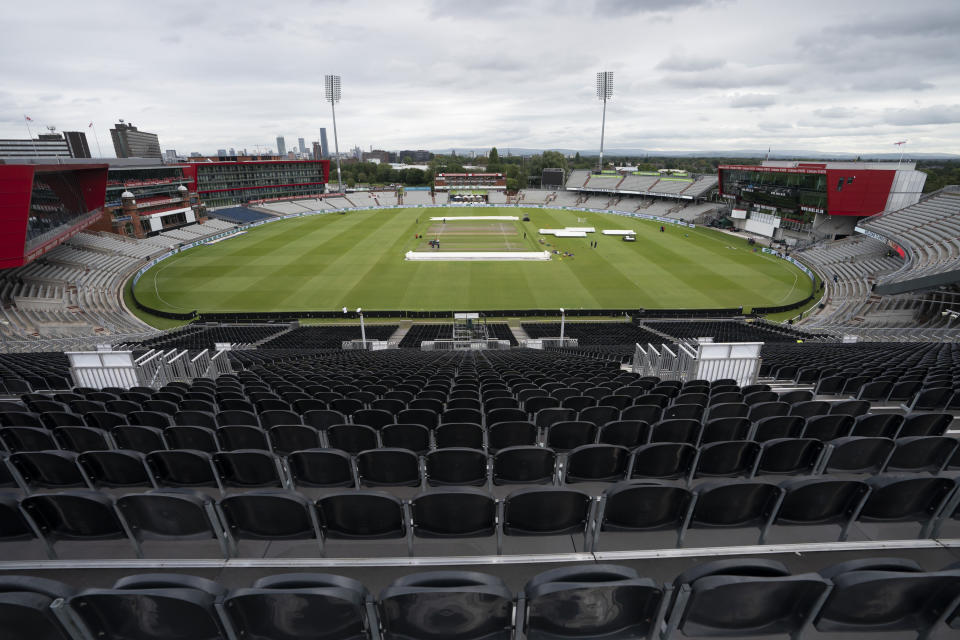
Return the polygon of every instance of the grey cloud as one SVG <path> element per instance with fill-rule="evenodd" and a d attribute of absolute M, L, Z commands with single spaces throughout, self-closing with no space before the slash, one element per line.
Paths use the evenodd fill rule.
<path fill-rule="evenodd" d="M 813 114 L 821 118 L 834 119 L 845 119 L 853 117 L 857 115 L 857 110 L 848 108 L 836 106 L 836 107 L 823 108 L 814 110 Z"/>
<path fill-rule="evenodd" d="M 662 60 L 656 67 L 658 69 L 687 72 L 688 71 L 702 71 L 721 68 L 725 65 L 725 61 L 721 58 L 678 55 L 674 55 Z"/>
<path fill-rule="evenodd" d="M 333 128 L 321 91 L 324 72 L 343 75 L 344 98 L 337 112 L 340 148 L 446 148 L 462 146 L 597 148 L 601 108 L 594 94 L 594 73 L 604 69 L 616 72 L 616 93 L 607 107 L 606 146 L 680 149 L 785 148 L 860 149 L 910 126 L 911 145 L 934 152 L 960 149 L 960 130 L 953 111 L 960 95 L 960 51 L 950 36 L 959 3 L 930 0 L 872 0 L 866 17 L 862 7 L 829 0 L 805 0 L 804 9 L 762 0 L 597 2 L 566 0 L 493 1 L 482 6 L 448 0 L 371 1 L 287 0 L 280 17 L 275 6 L 251 0 L 184 1 L 171 5 L 102 0 L 86 5 L 68 0 L 42 0 L 43 18 L 34 7 L 15 5 L 4 12 L 0 59 L 19 61 L 4 72 L 0 100 L 0 137 L 24 137 L 22 113 L 67 130 L 95 121 L 108 150 L 108 126 L 121 116 L 158 135 L 164 148 L 206 152 L 232 146 L 270 145 L 277 135 L 316 139 L 319 127 Z M 132 23 L 150 25 L 149 43 L 118 56 L 102 43 L 113 40 L 116 15 Z M 32 35 L 40 24 L 55 48 L 38 48 Z M 903 23 L 903 32 L 889 33 L 890 26 Z"/>
<path fill-rule="evenodd" d="M 960 105 L 938 105 L 924 108 L 908 109 L 890 109 L 885 111 L 883 115 L 884 122 L 894 125 L 907 126 L 941 124 L 953 124 L 960 123 Z"/>
<path fill-rule="evenodd" d="M 661 0 L 597 0 L 594 9 L 594 15 L 601 17 L 608 17 L 613 18 L 628 15 L 644 13 L 668 13 L 691 8 L 703 8 L 713 5 L 722 4 L 727 0 L 675 0 L 668 2 Z"/>
<path fill-rule="evenodd" d="M 776 96 L 767 94 L 744 94 L 734 96 L 730 102 L 730 106 L 734 108 L 765 108 L 775 104 L 777 101 Z"/>

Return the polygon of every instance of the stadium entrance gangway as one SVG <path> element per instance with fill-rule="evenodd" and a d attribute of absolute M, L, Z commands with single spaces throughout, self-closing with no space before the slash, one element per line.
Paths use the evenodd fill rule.
<path fill-rule="evenodd" d="M 658 347 L 648 343 L 646 349 L 637 343 L 634 357 L 632 371 L 645 376 L 655 376 L 663 380 L 676 380 L 685 381 L 694 379 L 712 381 L 723 379 L 734 379 L 740 387 L 752 384 L 757 381 L 761 360 L 760 353 L 764 342 L 734 342 L 716 343 L 710 338 L 699 338 L 695 344 L 678 343 L 675 352 L 669 345 L 663 344 Z"/>
<path fill-rule="evenodd" d="M 213 354 L 209 348 L 193 355 L 186 349 L 171 349 L 167 351 L 152 349 L 135 359 L 133 351 L 113 351 L 107 344 L 96 351 L 66 352 L 70 365 L 70 374 L 76 386 L 96 388 L 113 387 L 130 388 L 136 385 L 158 389 L 172 382 L 189 382 L 198 378 L 215 379 L 222 375 L 233 373 L 233 368 L 228 356 L 229 347 L 219 349 Z"/>

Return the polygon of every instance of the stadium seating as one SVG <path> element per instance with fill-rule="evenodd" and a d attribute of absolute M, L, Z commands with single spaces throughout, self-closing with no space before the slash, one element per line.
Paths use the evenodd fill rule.
<path fill-rule="evenodd" d="M 451 339 L 453 336 L 454 324 L 414 324 L 404 335 L 399 344 L 399 348 L 418 348 L 423 341 L 431 341 L 441 339 Z M 509 327 L 506 323 L 484 323 L 490 339 L 508 340 L 512 346 L 517 346 L 518 342 Z"/>
<path fill-rule="evenodd" d="M 339 349 L 344 341 L 362 339 L 359 325 L 327 325 L 325 326 L 311 326 L 299 327 L 288 332 L 282 333 L 261 344 L 262 349 Z M 365 328 L 367 340 L 387 340 L 396 332 L 398 325 L 367 324 Z"/>
<path fill-rule="evenodd" d="M 655 331 L 680 339 L 688 339 L 702 337 L 710 337 L 719 342 L 744 342 L 757 341 L 769 343 L 782 342 L 792 342 L 815 337 L 810 334 L 784 326 L 758 322 L 750 323 L 727 321 L 678 322 L 660 321 L 645 321 L 644 325 Z"/>
<path fill-rule="evenodd" d="M 215 211 L 211 212 L 211 216 L 224 221 L 238 225 L 254 222 L 270 218 L 270 215 L 244 207 L 230 207 L 228 208 L 222 208 Z"/>
<path fill-rule="evenodd" d="M 879 557 L 838 563 L 815 571 L 793 571 L 782 561 L 751 558 L 715 560 L 694 565 L 664 584 L 628 566 L 604 563 L 556 568 L 525 575 L 525 585 L 514 593 L 499 575 L 465 570 L 422 571 L 394 577 L 377 595 L 353 577 L 317 572 L 288 573 L 261 577 L 250 583 L 229 585 L 183 573 L 127 574 L 108 586 L 73 586 L 62 581 L 18 575 L 0 577 L 4 605 L 0 610 L 0 622 L 16 638 L 32 637 L 77 640 L 87 637 L 187 638 L 222 640 L 232 637 L 285 638 L 313 637 L 319 630 L 328 638 L 455 638 L 510 640 L 517 632 L 530 639 L 615 637 L 628 638 L 755 637 L 810 631 L 859 635 L 887 631 L 915 631 L 930 637 L 955 629 L 952 609 L 960 590 L 960 571 L 953 565 L 928 569 L 907 558 Z M 66 610 L 63 616 L 53 614 L 54 601 Z"/>
<path fill-rule="evenodd" d="M 960 208 L 960 187 L 953 186 L 944 188 L 923 198 L 916 204 L 891 212 L 882 213 L 866 220 L 860 225 L 866 229 L 890 238 L 907 248 L 910 260 L 898 270 L 879 279 L 882 284 L 903 283 L 955 271 L 960 254 L 960 225 L 955 221 Z M 916 282 L 917 287 L 923 286 L 923 282 Z"/>

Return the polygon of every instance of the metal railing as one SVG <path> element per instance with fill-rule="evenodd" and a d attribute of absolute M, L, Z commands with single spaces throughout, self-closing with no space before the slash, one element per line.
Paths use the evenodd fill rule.
<path fill-rule="evenodd" d="M 421 341 L 421 350 L 425 351 L 444 350 L 464 351 L 471 350 L 486 350 L 488 349 L 501 350 L 511 349 L 511 343 L 507 340 L 498 340 L 494 339 L 480 340 L 463 340 L 441 339 L 443 340 Z"/>

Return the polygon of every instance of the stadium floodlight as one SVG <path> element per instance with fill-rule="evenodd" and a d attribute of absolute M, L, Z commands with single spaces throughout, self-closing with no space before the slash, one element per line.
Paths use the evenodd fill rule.
<path fill-rule="evenodd" d="M 339 75 L 325 75 L 324 85 L 325 87 L 325 98 L 331 105 L 333 123 L 338 183 L 338 189 L 340 193 L 344 193 L 340 163 L 335 112 L 335 104 L 341 100 L 341 79 Z"/>
<path fill-rule="evenodd" d="M 361 339 L 365 349 L 366 347 L 366 340 L 365 333 L 364 318 L 362 312 L 362 308 L 358 307 L 356 311 L 359 314 L 361 331 Z"/>
<path fill-rule="evenodd" d="M 602 121 L 599 164 L 598 169 L 603 170 L 603 153 L 604 141 L 606 104 L 613 94 L 613 72 L 605 71 L 596 73 L 596 90 L 597 96 L 603 103 L 603 116 Z"/>

